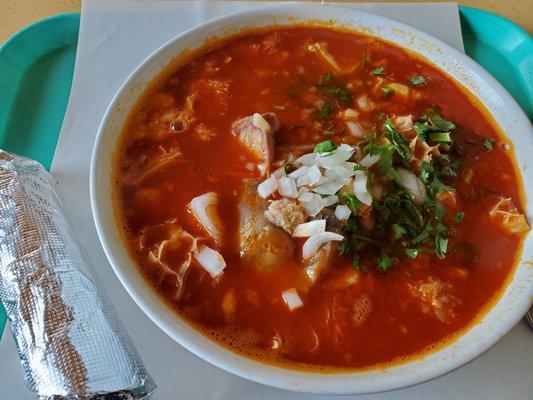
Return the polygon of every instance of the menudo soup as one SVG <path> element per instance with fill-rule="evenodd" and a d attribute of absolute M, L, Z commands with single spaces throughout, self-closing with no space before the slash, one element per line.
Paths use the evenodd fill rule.
<path fill-rule="evenodd" d="M 357 369 L 397 362 L 433 349 L 465 330 L 500 294 L 520 252 L 523 237 L 529 228 L 524 217 L 520 178 L 514 164 L 511 145 L 477 104 L 457 83 L 433 66 L 402 49 L 371 36 L 327 28 L 301 27 L 245 33 L 210 47 L 165 71 L 143 96 L 130 115 L 121 136 L 114 169 L 116 206 L 128 247 L 147 278 L 176 311 L 204 333 L 232 349 L 261 360 L 296 367 Z"/>

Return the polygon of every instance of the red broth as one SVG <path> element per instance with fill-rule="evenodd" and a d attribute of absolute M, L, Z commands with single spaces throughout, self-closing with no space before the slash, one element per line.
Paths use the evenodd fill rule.
<path fill-rule="evenodd" d="M 131 113 L 120 137 L 114 169 L 116 212 L 124 228 L 124 240 L 139 267 L 163 299 L 197 329 L 228 348 L 263 361 L 294 368 L 359 369 L 394 363 L 426 353 L 453 339 L 472 324 L 500 295 L 520 253 L 523 234 L 511 234 L 494 222 L 489 213 L 500 198 L 508 199 L 523 213 L 521 181 L 507 140 L 475 101 L 449 77 L 425 61 L 396 46 L 362 34 L 317 27 L 298 27 L 246 33 L 205 49 L 191 58 L 169 67 L 144 94 Z M 452 224 L 446 257 L 441 259 L 431 253 L 396 259 L 394 267 L 386 271 L 353 268 L 351 256 L 337 254 L 328 270 L 302 298 L 304 306 L 290 312 L 280 293 L 305 279 L 298 250 L 282 264 L 266 271 L 242 261 L 239 252 L 239 205 L 242 179 L 260 179 L 258 170 L 245 167 L 258 162 L 230 131 L 234 121 L 255 113 L 275 112 L 282 126 L 275 136 L 275 160 L 281 160 L 289 153 L 301 154 L 299 146 L 330 139 L 334 142 L 354 144 L 361 140 L 346 132 L 341 117 L 344 107 L 358 110 L 357 122 L 366 134 L 379 124 L 380 114 L 420 116 L 435 105 L 446 119 L 455 122 L 454 141 L 466 150 L 460 174 L 454 180 L 457 207 L 465 214 L 460 224 Z M 180 229 L 213 247 L 217 246 L 187 208 L 192 198 L 207 192 L 216 192 L 224 240 L 217 247 L 228 265 L 221 276 L 214 279 L 193 261 L 181 283 L 173 277 L 162 278 L 160 265 L 155 265 L 149 253 Z M 344 84 L 352 99 L 324 121 L 318 117 L 316 85 L 329 71 Z M 189 239 L 184 237 L 172 243 L 163 260 L 171 270 L 188 258 Z M 338 71 L 308 48 L 311 43 L 323 42 L 340 67 Z M 398 92 L 386 97 L 378 87 L 395 81 L 409 88 L 407 97 Z M 412 85 L 411 77 L 425 76 L 425 84 Z M 358 100 L 364 95 L 373 107 L 360 107 Z"/>

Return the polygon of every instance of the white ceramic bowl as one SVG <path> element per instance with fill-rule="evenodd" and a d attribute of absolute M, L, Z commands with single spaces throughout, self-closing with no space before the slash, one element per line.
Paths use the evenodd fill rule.
<path fill-rule="evenodd" d="M 284 4 L 226 16 L 201 25 L 182 34 L 158 49 L 136 69 L 122 86 L 109 106 L 100 128 L 94 150 L 91 168 L 91 202 L 96 225 L 101 242 L 114 271 L 128 292 L 145 313 L 167 334 L 189 350 L 211 363 L 237 375 L 265 384 L 292 390 L 325 393 L 363 393 L 383 391 L 409 386 L 444 374 L 467 363 L 491 347 L 521 319 L 530 305 L 533 292 L 533 269 L 531 265 L 533 254 L 533 234 L 528 234 L 520 263 L 502 297 L 483 318 L 456 341 L 434 353 L 414 361 L 380 370 L 350 373 L 322 374 L 290 370 L 264 364 L 236 354 L 201 335 L 165 305 L 151 287 L 146 283 L 123 244 L 113 213 L 111 194 L 111 159 L 123 122 L 141 93 L 169 62 L 184 50 L 199 48 L 208 37 L 229 35 L 244 28 L 301 23 L 307 21 L 331 21 L 387 40 L 427 58 L 469 89 L 487 108 L 500 126 L 513 142 L 526 188 L 529 210 L 533 209 L 533 168 L 524 168 L 533 150 L 533 134 L 531 124 L 513 99 L 496 80 L 471 59 L 438 39 L 412 27 L 388 18 L 364 12 L 332 6 Z"/>

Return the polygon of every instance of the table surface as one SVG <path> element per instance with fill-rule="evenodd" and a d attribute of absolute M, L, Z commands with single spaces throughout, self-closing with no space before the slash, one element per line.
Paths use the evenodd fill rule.
<path fill-rule="evenodd" d="M 46 17 L 60 13 L 80 11 L 81 5 L 81 0 L 0 0 L 0 8 L 2 11 L 0 14 L 0 43 L 4 42 L 11 35 L 25 26 L 31 23 Z M 522 26 L 531 33 L 533 32 L 533 0 L 463 0 L 459 2 L 464 5 L 480 8 L 493 12 L 503 16 Z M 395 2 L 412 2 L 415 0 L 395 0 Z M 375 2 L 387 2 L 387 0 L 371 0 Z"/>

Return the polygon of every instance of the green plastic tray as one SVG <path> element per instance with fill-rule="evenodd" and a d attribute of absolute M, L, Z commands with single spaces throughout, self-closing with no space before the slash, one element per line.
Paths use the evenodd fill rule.
<path fill-rule="evenodd" d="M 80 17 L 79 13 L 59 15 L 39 21 L 25 28 L 14 35 L 0 47 L 0 148 L 38 160 L 49 170 L 68 101 L 74 68 Z M 5 313 L 0 303 L 0 337 L 6 320 Z"/>
<path fill-rule="evenodd" d="M 69 95 L 74 65 L 79 26 L 79 13 L 60 15 L 42 20 L 21 30 L 0 47 L 0 148 L 36 159 L 48 169 L 51 164 Z M 533 40 L 526 31 L 502 17 L 477 9 L 460 6 L 461 25 L 466 53 L 490 72 L 514 97 L 529 117 L 533 119 Z M 0 336 L 5 322 L 5 315 L 0 304 Z"/>

